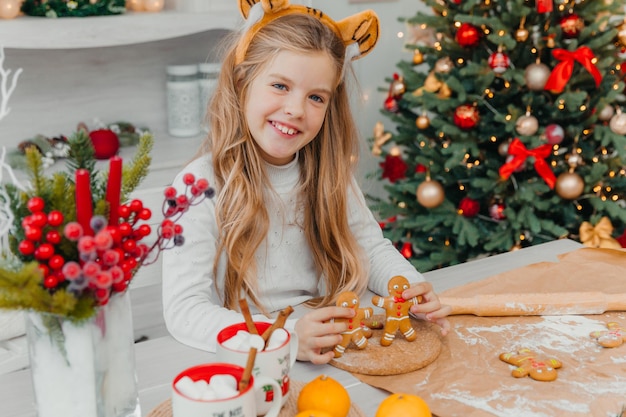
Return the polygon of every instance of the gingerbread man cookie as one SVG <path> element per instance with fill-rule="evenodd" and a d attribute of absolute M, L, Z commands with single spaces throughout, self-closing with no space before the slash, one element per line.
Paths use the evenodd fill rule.
<path fill-rule="evenodd" d="M 522 349 L 515 352 L 503 353 L 499 355 L 500 360 L 512 365 L 517 366 L 510 374 L 517 378 L 528 376 L 538 381 L 554 381 L 557 377 L 557 369 L 562 367 L 562 363 L 556 359 L 550 358 L 541 360 L 537 358 L 537 355 L 528 349 Z"/>
<path fill-rule="evenodd" d="M 335 318 L 334 322 L 346 322 L 348 325 L 348 330 L 342 333 L 342 340 L 334 349 L 334 357 L 338 358 L 342 356 L 346 348 L 352 341 L 358 349 L 363 349 L 367 346 L 368 342 L 367 338 L 371 337 L 372 331 L 364 324 L 365 320 L 372 316 L 373 310 L 371 307 L 365 308 L 359 308 L 360 300 L 355 292 L 347 291 L 340 294 L 337 299 L 336 305 L 340 307 L 345 307 L 354 309 L 356 313 L 354 317 L 350 319 L 342 318 Z"/>
<path fill-rule="evenodd" d="M 372 299 L 372 303 L 378 307 L 384 308 L 386 313 L 386 317 L 384 329 L 384 334 L 380 341 L 382 346 L 387 346 L 391 345 L 398 330 L 402 332 L 407 341 L 412 341 L 416 339 L 417 335 L 410 322 L 409 311 L 410 306 L 419 304 L 420 300 L 417 296 L 407 300 L 402 298 L 403 291 L 409 288 L 409 282 L 404 276 L 393 276 L 388 283 L 389 297 L 375 296 Z"/>
<path fill-rule="evenodd" d="M 620 346 L 626 342 L 626 331 L 620 327 L 618 323 L 614 322 L 610 322 L 606 324 L 608 330 L 602 331 L 595 331 L 590 333 L 590 336 L 596 339 L 597 342 L 602 346 L 608 348 L 612 348 Z"/>

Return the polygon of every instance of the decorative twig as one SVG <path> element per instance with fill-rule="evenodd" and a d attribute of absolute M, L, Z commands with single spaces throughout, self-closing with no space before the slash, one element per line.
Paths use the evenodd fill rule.
<path fill-rule="evenodd" d="M 245 298 L 243 298 L 239 300 L 240 309 L 244 317 L 248 329 L 248 333 L 257 335 L 259 334 L 257 329 L 253 321 L 247 302 Z"/>
<path fill-rule="evenodd" d="M 9 86 L 9 80 L 12 70 L 4 68 L 4 63 L 5 55 L 3 46 L 0 46 L 0 120 L 9 114 L 10 110 L 8 106 L 9 99 L 15 88 L 16 87 L 18 78 L 22 71 L 22 68 L 18 68 L 13 75 Z"/>
<path fill-rule="evenodd" d="M 288 317 L 294 310 L 292 306 L 287 306 L 286 308 L 280 311 L 276 319 L 272 325 L 263 332 L 262 337 L 265 343 L 265 347 L 267 347 L 270 338 L 273 331 L 279 328 L 283 328 Z"/>

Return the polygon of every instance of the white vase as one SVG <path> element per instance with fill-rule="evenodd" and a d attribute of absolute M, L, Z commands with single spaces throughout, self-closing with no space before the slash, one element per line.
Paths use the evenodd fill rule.
<path fill-rule="evenodd" d="M 37 417 L 141 417 L 136 376 L 132 319 L 129 294 L 125 292 L 111 297 L 108 304 L 99 308 L 93 317 L 83 322 L 76 323 L 64 317 L 46 313 L 32 312 L 26 313 L 26 327 Z"/>

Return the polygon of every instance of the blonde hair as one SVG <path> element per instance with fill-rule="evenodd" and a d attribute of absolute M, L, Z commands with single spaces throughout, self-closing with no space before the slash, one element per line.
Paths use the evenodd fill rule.
<path fill-rule="evenodd" d="M 358 130 L 351 114 L 345 80 L 343 76 L 345 47 L 342 41 L 327 27 L 314 18 L 297 14 L 282 17 L 263 27 L 253 38 L 242 62 L 235 66 L 236 38 L 224 57 L 218 84 L 208 109 L 207 118 L 212 130 L 200 149 L 199 154 L 211 153 L 218 192 L 216 199 L 216 216 L 220 233 L 216 260 L 213 268 L 216 275 L 218 262 L 221 256 L 227 257 L 223 295 L 224 307 L 236 309 L 243 292 L 261 311 L 265 311 L 257 297 L 255 253 L 266 237 L 269 227 L 269 218 L 265 202 L 271 195 L 266 192 L 268 181 L 260 152 L 250 134 L 243 111 L 251 82 L 280 51 L 303 53 L 321 51 L 328 53 L 336 65 L 337 87 L 330 100 L 325 120 L 316 138 L 300 150 L 298 161 L 300 168 L 299 204 L 304 210 L 304 231 L 312 252 L 318 272 L 324 279 L 325 295 L 306 302 L 311 306 L 330 305 L 338 293 L 349 290 L 361 293 L 367 285 L 367 261 L 349 226 L 347 197 L 350 189 L 358 153 Z"/>

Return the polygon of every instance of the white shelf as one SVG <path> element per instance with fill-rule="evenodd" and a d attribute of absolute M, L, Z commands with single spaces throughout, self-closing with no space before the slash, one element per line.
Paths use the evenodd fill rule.
<path fill-rule="evenodd" d="M 20 49 L 64 49 L 93 48 L 128 45 L 162 40 L 180 37 L 215 29 L 234 29 L 243 21 L 234 7 L 232 11 L 215 11 L 203 13 L 189 13 L 167 10 L 156 13 L 127 12 L 121 15 L 88 17 L 50 18 L 23 16 L 0 23 L 0 47 Z"/>

